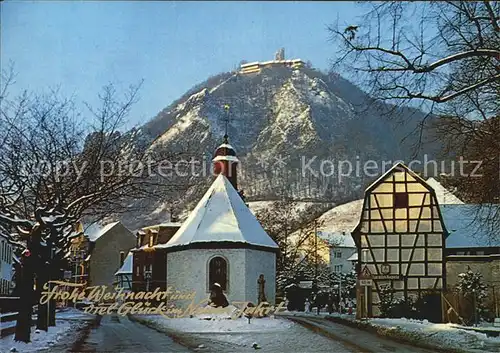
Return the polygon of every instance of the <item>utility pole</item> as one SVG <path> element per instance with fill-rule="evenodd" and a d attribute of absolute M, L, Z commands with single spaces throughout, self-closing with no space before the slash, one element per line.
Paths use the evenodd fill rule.
<path fill-rule="evenodd" d="M 339 306 L 340 312 L 342 315 L 342 305 L 341 307 L 342 299 L 342 272 L 340 272 L 339 281 Z"/>
<path fill-rule="evenodd" d="M 472 290 L 473 294 L 473 298 L 474 316 L 474 326 L 476 327 L 478 326 L 477 313 L 477 309 L 476 294 L 476 290 L 474 289 Z"/>
<path fill-rule="evenodd" d="M 315 218 L 314 225 L 314 231 L 315 239 L 314 237 L 315 243 L 315 273 L 316 293 L 316 299 L 317 315 L 319 315 L 320 311 L 318 297 L 319 292 L 318 275 L 318 254 L 317 239 L 318 235 L 317 230 L 317 221 Z"/>

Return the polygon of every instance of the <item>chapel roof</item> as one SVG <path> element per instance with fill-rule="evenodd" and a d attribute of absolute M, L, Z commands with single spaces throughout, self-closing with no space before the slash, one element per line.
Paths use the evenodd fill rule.
<path fill-rule="evenodd" d="M 156 245 L 155 248 L 173 248 L 191 245 L 224 243 L 229 244 L 242 244 L 277 250 L 278 246 L 265 231 L 246 205 L 236 190 L 222 173 L 218 176 L 186 220 L 172 238 L 165 244 Z"/>

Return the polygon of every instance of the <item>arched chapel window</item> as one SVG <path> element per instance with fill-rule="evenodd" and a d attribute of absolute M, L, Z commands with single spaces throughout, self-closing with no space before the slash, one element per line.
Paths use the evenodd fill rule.
<path fill-rule="evenodd" d="M 215 257 L 210 260 L 209 265 L 209 289 L 215 283 L 219 283 L 223 290 L 227 290 L 228 279 L 227 278 L 227 261 L 222 257 Z"/>

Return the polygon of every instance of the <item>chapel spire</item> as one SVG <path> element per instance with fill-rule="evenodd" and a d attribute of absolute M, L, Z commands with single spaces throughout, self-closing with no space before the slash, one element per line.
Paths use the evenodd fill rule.
<path fill-rule="evenodd" d="M 225 133 L 223 137 L 223 143 L 216 149 L 213 161 L 214 173 L 217 177 L 219 174 L 223 174 L 230 182 L 237 191 L 237 166 L 239 162 L 234 149 L 229 143 L 228 128 L 228 124 L 230 119 L 229 114 L 229 105 L 225 103 L 224 107 L 225 113 Z"/>

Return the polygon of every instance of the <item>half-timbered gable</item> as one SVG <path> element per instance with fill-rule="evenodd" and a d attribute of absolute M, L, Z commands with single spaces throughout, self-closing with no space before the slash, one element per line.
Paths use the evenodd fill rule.
<path fill-rule="evenodd" d="M 446 232 L 434 190 L 421 178 L 402 163 L 398 163 L 366 189 L 361 219 L 353 234 L 358 249 L 359 269 L 367 267 L 372 277 L 372 286 L 359 293 L 367 293 L 369 315 L 379 316 L 380 290 L 385 285 L 393 288 L 395 298 L 417 297 L 424 291 L 445 289 L 445 270 L 444 253 Z"/>

